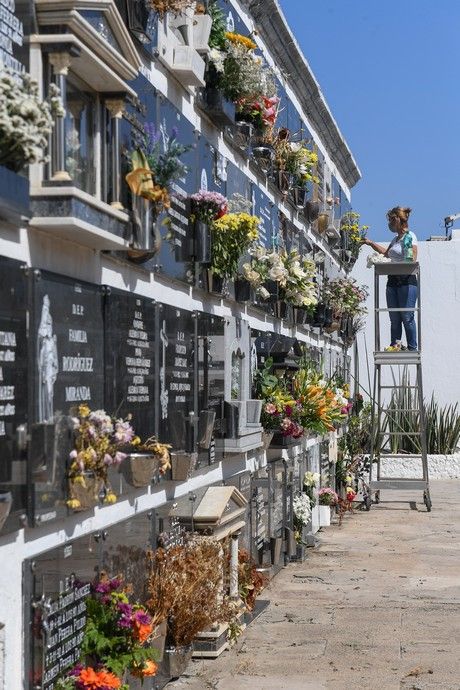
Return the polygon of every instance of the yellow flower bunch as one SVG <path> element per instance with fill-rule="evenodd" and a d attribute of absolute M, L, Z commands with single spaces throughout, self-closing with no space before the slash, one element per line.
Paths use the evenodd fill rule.
<path fill-rule="evenodd" d="M 237 274 L 239 258 L 259 236 L 258 227 L 261 219 L 244 212 L 226 214 L 212 224 L 212 271 L 223 278 L 232 278 Z"/>
<path fill-rule="evenodd" d="M 257 44 L 253 42 L 250 38 L 237 33 L 229 32 L 225 32 L 225 38 L 232 43 L 241 45 L 249 51 L 257 48 Z"/>
<path fill-rule="evenodd" d="M 213 228 L 218 232 L 222 232 L 235 233 L 242 232 L 246 237 L 249 242 L 257 240 L 259 236 L 258 227 L 260 223 L 260 219 L 256 217 L 243 212 L 238 213 L 229 213 L 224 215 L 213 223 Z"/>

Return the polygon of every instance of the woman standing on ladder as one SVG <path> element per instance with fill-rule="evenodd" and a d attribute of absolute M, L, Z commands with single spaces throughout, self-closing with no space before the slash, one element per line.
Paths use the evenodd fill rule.
<path fill-rule="evenodd" d="M 367 238 L 362 241 L 379 253 L 387 257 L 394 262 L 417 261 L 417 239 L 415 234 L 409 230 L 408 221 L 411 209 L 407 207 L 395 207 L 387 212 L 388 225 L 390 230 L 396 235 L 387 247 L 378 244 Z M 418 295 L 417 277 L 413 275 L 389 275 L 386 290 L 387 307 L 390 309 L 415 308 Z M 407 341 L 407 349 L 411 351 L 417 351 L 417 329 L 413 311 L 398 312 L 390 311 L 391 333 L 391 343 L 387 351 L 397 351 L 406 348 L 401 342 L 403 325 Z"/>

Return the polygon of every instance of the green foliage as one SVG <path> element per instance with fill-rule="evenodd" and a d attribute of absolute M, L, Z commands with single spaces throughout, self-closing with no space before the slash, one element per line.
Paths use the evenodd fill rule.
<path fill-rule="evenodd" d="M 208 13 L 212 19 L 212 26 L 210 36 L 208 43 L 209 47 L 222 50 L 225 48 L 226 42 L 225 34 L 226 32 L 226 23 L 224 14 L 222 10 L 218 5 L 216 0 L 211 0 L 208 6 Z"/>
<path fill-rule="evenodd" d="M 271 393 L 279 384 L 279 378 L 272 373 L 273 363 L 273 358 L 270 357 L 265 360 L 263 366 L 257 369 L 254 376 L 254 384 L 255 394 L 258 399 L 268 397 Z"/>
<path fill-rule="evenodd" d="M 352 415 L 349 419 L 347 432 L 339 439 L 339 448 L 346 457 L 353 458 L 356 456 L 370 452 L 370 446 L 372 422 L 372 407 L 370 403 L 363 404 L 361 412 L 357 415 Z M 336 471 L 336 475 L 342 471 L 341 466 Z M 345 465 L 343 469 L 344 477 L 346 474 Z"/>

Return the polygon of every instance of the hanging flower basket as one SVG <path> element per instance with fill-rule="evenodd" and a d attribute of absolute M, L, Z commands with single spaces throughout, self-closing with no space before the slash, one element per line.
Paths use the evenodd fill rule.
<path fill-rule="evenodd" d="M 130 485 L 137 488 L 149 486 L 155 476 L 159 481 L 160 475 L 161 459 L 157 456 L 147 453 L 133 453 L 128 455 L 126 459 L 120 464 L 119 471 Z"/>
<path fill-rule="evenodd" d="M 104 482 L 102 478 L 98 477 L 92 472 L 85 472 L 82 476 L 84 482 L 69 480 L 68 488 L 72 511 L 79 512 L 89 510 L 100 504 L 102 496 L 104 492 Z"/>

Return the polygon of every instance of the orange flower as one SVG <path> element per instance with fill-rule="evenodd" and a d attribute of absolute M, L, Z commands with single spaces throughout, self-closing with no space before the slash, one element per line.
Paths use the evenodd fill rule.
<path fill-rule="evenodd" d="M 132 671 L 133 675 L 141 678 L 155 676 L 158 669 L 158 665 L 153 661 L 149 660 L 145 662 L 143 667 Z"/>
<path fill-rule="evenodd" d="M 96 672 L 91 666 L 81 671 L 78 677 L 79 682 L 84 684 L 86 690 L 98 690 L 101 688 L 110 688 L 115 690 L 121 687 L 121 682 L 119 678 L 110 672 L 103 670 Z"/>
<path fill-rule="evenodd" d="M 142 643 L 146 642 L 151 635 L 153 630 L 153 623 L 147 624 L 142 624 L 134 620 L 135 628 L 135 635 L 138 640 Z"/>

